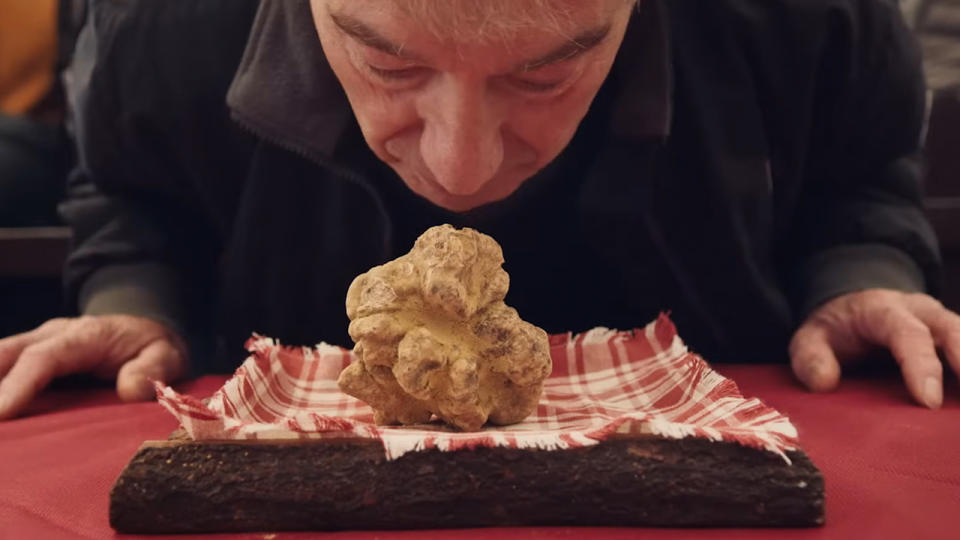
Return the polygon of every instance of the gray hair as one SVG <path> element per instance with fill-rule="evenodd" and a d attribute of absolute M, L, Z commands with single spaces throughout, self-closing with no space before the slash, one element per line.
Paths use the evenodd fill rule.
<path fill-rule="evenodd" d="M 495 40 L 534 28 L 551 30 L 565 36 L 577 23 L 569 7 L 569 0 L 392 0 L 395 4 L 413 20 L 417 21 L 433 34 L 443 37 L 454 36 L 471 40 Z M 639 6 L 642 0 L 599 0 L 610 4 L 612 10 L 628 2 Z"/>

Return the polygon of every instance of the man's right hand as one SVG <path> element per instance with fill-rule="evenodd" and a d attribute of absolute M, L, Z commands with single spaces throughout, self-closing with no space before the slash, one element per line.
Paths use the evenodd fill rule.
<path fill-rule="evenodd" d="M 8 419 L 20 413 L 38 393 L 56 377 L 77 373 L 92 373 L 105 379 L 116 379 L 118 396 L 125 401 L 149 400 L 155 393 L 149 379 L 171 382 L 187 374 L 188 362 L 187 350 L 181 338 L 162 324 L 153 320 L 129 315 L 102 315 L 53 319 L 31 331 L 0 340 L 0 420 Z"/>

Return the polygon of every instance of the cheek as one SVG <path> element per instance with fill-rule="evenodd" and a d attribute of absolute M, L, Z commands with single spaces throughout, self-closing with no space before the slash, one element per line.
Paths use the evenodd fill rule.
<path fill-rule="evenodd" d="M 563 150 L 573 137 L 580 123 L 588 111 L 593 100 L 608 74 L 612 61 L 612 56 L 588 66 L 581 77 L 566 93 L 547 103 L 530 102 L 518 104 L 511 113 L 513 131 L 528 144 L 536 149 L 541 166 L 552 160 Z"/>
<path fill-rule="evenodd" d="M 403 103 L 391 98 L 375 97 L 366 105 L 356 104 L 353 108 L 366 143 L 377 157 L 385 163 L 396 166 L 400 162 L 407 164 L 419 162 L 419 142 L 422 123 L 416 113 L 415 107 L 408 103 Z"/>
<path fill-rule="evenodd" d="M 383 146 L 384 142 L 399 133 L 416 126 L 418 122 L 415 108 L 411 100 L 397 94 L 388 92 L 371 83 L 367 75 L 360 70 L 342 43 L 324 44 L 327 60 L 343 88 L 366 141 L 373 151 L 382 159 L 386 158 Z"/>
<path fill-rule="evenodd" d="M 347 91 L 355 115 L 364 137 L 369 146 L 382 160 L 389 161 L 385 149 L 385 144 L 388 140 L 417 131 L 420 122 L 414 106 L 407 100 L 399 99 L 374 89 Z"/>
<path fill-rule="evenodd" d="M 522 142 L 536 150 L 538 162 L 542 166 L 554 159 L 569 143 L 589 107 L 594 92 L 578 88 L 550 103 L 533 103 L 529 102 L 518 104 L 510 116 L 509 128 Z"/>

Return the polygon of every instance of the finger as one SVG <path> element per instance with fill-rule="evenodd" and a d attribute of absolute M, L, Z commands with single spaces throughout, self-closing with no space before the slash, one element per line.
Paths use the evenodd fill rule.
<path fill-rule="evenodd" d="M 75 334 L 69 333 L 51 337 L 30 345 L 26 347 L 0 384 L 0 420 L 10 418 L 21 412 L 37 393 L 49 384 L 54 377 L 85 370 L 91 362 L 95 362 L 100 355 L 100 344 L 78 339 Z"/>
<path fill-rule="evenodd" d="M 935 342 L 928 326 L 906 309 L 889 308 L 864 325 L 865 337 L 879 345 L 888 347 L 899 365 L 908 390 L 914 399 L 919 403 L 930 408 L 940 408 L 943 399 L 942 380 L 942 365 L 936 352 Z"/>
<path fill-rule="evenodd" d="M 35 342 L 34 331 L 31 331 L 0 339 L 0 378 L 4 377 L 11 369 L 23 350 L 28 346 Z"/>
<path fill-rule="evenodd" d="M 935 342 L 943 351 L 950 366 L 956 375 L 960 376 L 960 315 L 945 308 L 938 302 L 928 297 L 929 301 L 919 302 L 914 312 L 921 321 L 928 326 Z"/>
<path fill-rule="evenodd" d="M 25 348 L 62 330 L 66 321 L 65 319 L 53 319 L 45 323 L 33 330 L 0 339 L 0 378 L 4 377 L 11 369 Z"/>
<path fill-rule="evenodd" d="M 117 375 L 117 394 L 123 401 L 142 401 L 151 399 L 155 394 L 151 380 L 171 382 L 185 375 L 186 371 L 186 360 L 182 352 L 169 341 L 165 339 L 158 339 L 149 344 L 134 358 L 124 364 L 120 369 Z"/>
<path fill-rule="evenodd" d="M 791 366 L 796 377 L 810 390 L 816 392 L 830 391 L 836 388 L 840 381 L 841 369 L 835 352 L 830 344 L 828 329 L 814 324 L 800 326 L 790 343 Z"/>

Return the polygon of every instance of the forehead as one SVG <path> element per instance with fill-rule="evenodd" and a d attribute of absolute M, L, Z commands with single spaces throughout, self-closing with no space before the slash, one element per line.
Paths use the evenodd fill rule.
<path fill-rule="evenodd" d="M 586 29 L 606 23 L 617 9 L 637 0 L 327 0 L 329 12 L 349 14 L 365 21 L 389 21 L 391 26 L 409 36 L 429 37 L 452 44 L 486 44 L 515 42 L 519 38 L 533 38 L 537 35 L 571 37 Z"/>

